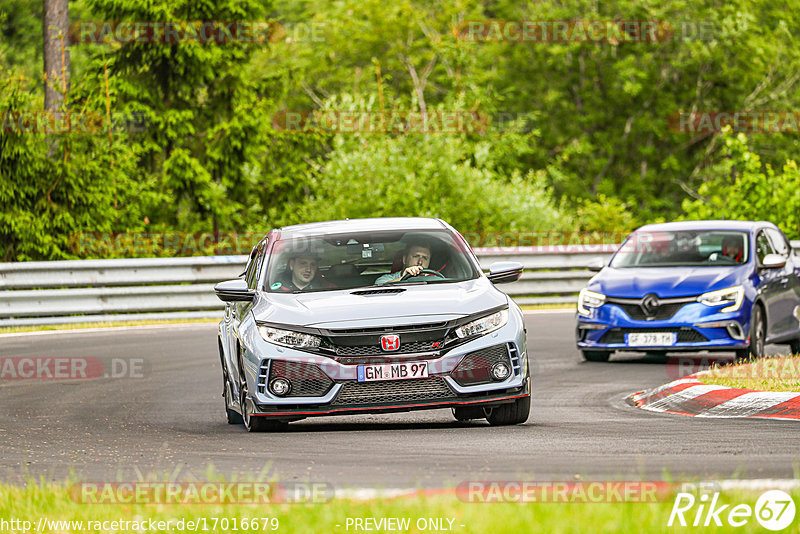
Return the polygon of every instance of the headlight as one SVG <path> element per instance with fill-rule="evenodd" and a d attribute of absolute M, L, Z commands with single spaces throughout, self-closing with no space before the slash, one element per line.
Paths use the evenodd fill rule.
<path fill-rule="evenodd" d="M 737 311 L 742 305 L 744 294 L 744 290 L 743 286 L 736 286 L 730 288 L 709 292 L 698 297 L 698 301 L 708 306 L 717 306 L 725 304 L 730 305 L 718 311 L 723 312 L 730 312 Z"/>
<path fill-rule="evenodd" d="M 319 346 L 321 341 L 320 337 L 307 334 L 290 331 L 264 326 L 259 326 L 258 329 L 260 334 L 265 341 L 283 346 L 295 348 L 315 348 Z"/>
<path fill-rule="evenodd" d="M 459 327 L 455 329 L 456 335 L 460 338 L 464 338 L 479 335 L 484 335 L 500 328 L 508 322 L 508 309 L 502 310 Z"/>
<path fill-rule="evenodd" d="M 590 312 L 588 308 L 598 308 L 604 304 L 606 299 L 605 295 L 585 289 L 580 290 L 577 308 L 578 312 L 583 315 L 590 315 Z"/>

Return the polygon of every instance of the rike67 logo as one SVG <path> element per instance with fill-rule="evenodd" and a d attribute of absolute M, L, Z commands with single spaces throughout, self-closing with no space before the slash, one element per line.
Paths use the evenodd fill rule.
<path fill-rule="evenodd" d="M 740 527 L 746 524 L 754 517 L 763 528 L 773 531 L 780 531 L 792 524 L 796 513 L 795 503 L 790 495 L 780 490 L 771 490 L 760 495 L 753 508 L 747 504 L 723 504 L 719 503 L 720 493 L 703 493 L 698 496 L 691 493 L 677 493 L 667 526 L 679 525 L 684 526 L 719 526 L 728 525 L 734 527 Z"/>

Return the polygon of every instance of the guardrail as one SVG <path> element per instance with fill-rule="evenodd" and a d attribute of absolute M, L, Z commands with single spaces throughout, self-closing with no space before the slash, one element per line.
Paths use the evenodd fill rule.
<path fill-rule="evenodd" d="M 216 282 L 237 277 L 245 267 L 247 255 L 205 257 L 0 263 L 0 326 L 150 319 L 179 319 L 219 317 L 224 305 L 214 295 L 213 287 Z M 594 258 L 609 259 L 617 245 L 555 245 L 551 246 L 475 249 L 476 254 L 484 271 L 495 261 L 516 261 L 522 263 L 525 269 L 520 281 L 499 287 L 520 304 L 574 304 L 578 292 L 593 274 L 585 268 Z M 800 241 L 792 242 L 794 249 L 800 249 Z"/>

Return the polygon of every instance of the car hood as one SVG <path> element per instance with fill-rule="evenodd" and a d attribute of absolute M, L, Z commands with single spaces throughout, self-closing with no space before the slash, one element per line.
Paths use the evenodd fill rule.
<path fill-rule="evenodd" d="M 455 283 L 390 286 L 405 289 L 401 292 L 367 295 L 353 294 L 360 289 L 341 290 L 293 294 L 261 293 L 253 308 L 253 313 L 257 321 L 261 321 L 321 328 L 348 328 L 394 326 L 424 322 L 437 322 L 455 319 L 507 304 L 508 297 L 498 290 L 484 276 L 474 280 Z"/>
<path fill-rule="evenodd" d="M 654 268 L 606 268 L 591 279 L 587 288 L 612 297 L 631 298 L 640 298 L 652 292 L 662 298 L 692 296 L 741 284 L 748 274 L 748 266 L 734 267 L 676 267 Z"/>

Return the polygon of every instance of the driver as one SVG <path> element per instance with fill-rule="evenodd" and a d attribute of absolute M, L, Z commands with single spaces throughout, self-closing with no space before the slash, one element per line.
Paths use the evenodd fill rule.
<path fill-rule="evenodd" d="M 735 236 L 726 236 L 722 243 L 722 254 L 737 262 L 742 261 L 743 249 L 741 239 Z"/>
<path fill-rule="evenodd" d="M 431 249 L 429 245 L 421 243 L 408 244 L 403 255 L 403 267 L 400 271 L 383 275 L 376 279 L 375 284 L 390 283 L 400 281 L 405 275 L 417 276 L 423 270 L 428 268 L 431 258 Z"/>

